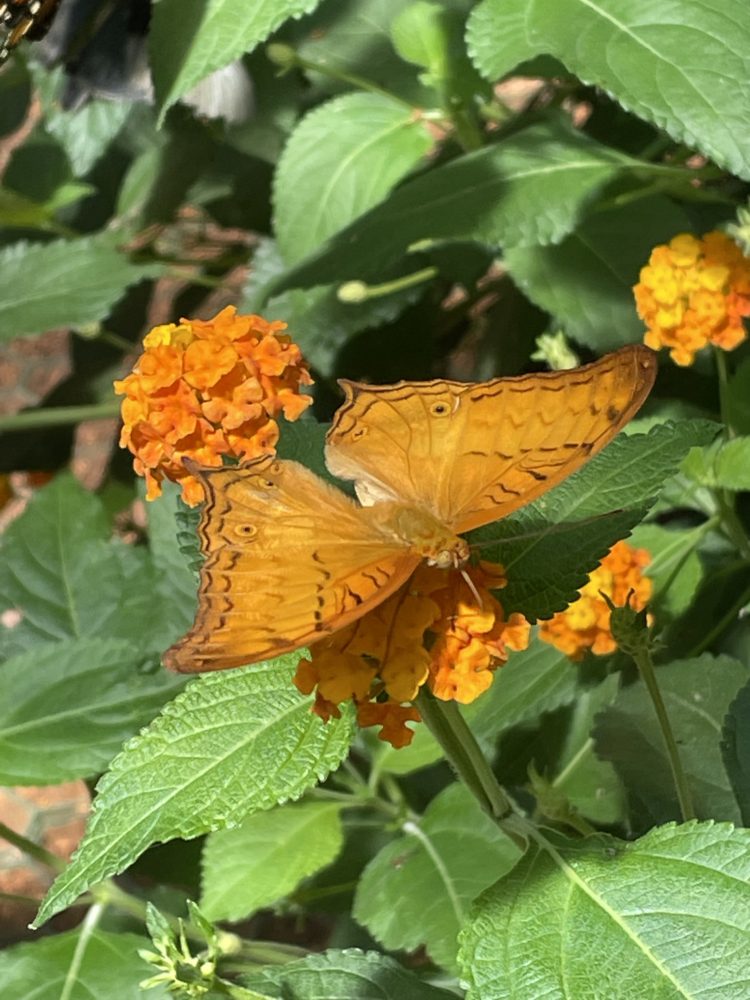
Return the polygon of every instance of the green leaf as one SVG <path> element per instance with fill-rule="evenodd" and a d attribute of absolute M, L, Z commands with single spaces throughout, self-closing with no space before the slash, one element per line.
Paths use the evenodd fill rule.
<path fill-rule="evenodd" d="M 527 26 L 527 19 L 530 6 L 527 0 L 484 0 L 473 9 L 467 24 L 466 40 L 468 52 L 475 65 L 488 80 L 495 81 L 506 75 L 520 63 L 533 58 L 544 51 L 530 38 Z"/>
<path fill-rule="evenodd" d="M 733 429 L 740 434 L 750 434 L 750 357 L 741 362 L 729 381 L 727 390 L 728 416 L 728 422 Z"/>
<path fill-rule="evenodd" d="M 240 977 L 243 985 L 270 997 L 288 1000 L 394 1000 L 455 1000 L 456 994 L 424 982 L 392 959 L 377 952 L 364 952 L 357 949 L 336 950 L 331 949 L 321 954 L 312 954 L 303 959 L 287 963 L 280 967 L 267 966 L 256 973 Z"/>
<path fill-rule="evenodd" d="M 392 23 L 391 31 L 394 47 L 402 58 L 423 68 L 426 72 L 419 78 L 436 91 L 441 106 L 454 112 L 462 106 L 469 107 L 474 100 L 490 97 L 489 88 L 476 71 L 467 55 L 463 39 L 465 24 L 464 12 L 456 6 L 417 0 L 406 5 Z"/>
<path fill-rule="evenodd" d="M 409 774 L 436 763 L 444 755 L 441 748 L 426 726 L 422 725 L 416 727 L 412 741 L 408 746 L 397 748 L 376 739 L 371 742 L 373 760 L 372 767 L 373 782 L 382 773 L 401 775 Z"/>
<path fill-rule="evenodd" d="M 54 229 L 54 218 L 59 209 L 70 205 L 93 193 L 95 189 L 91 185 L 71 182 L 60 185 L 48 200 L 41 202 L 34 201 L 12 190 L 0 188 L 0 225 L 10 227 L 25 228 Z"/>
<path fill-rule="evenodd" d="M 160 608 L 153 595 L 153 572 L 147 552 L 109 539 L 110 529 L 100 499 L 85 490 L 71 475 L 62 474 L 34 496 L 23 514 L 3 534 L 0 567 L 0 610 L 12 610 L 21 620 L 0 630 L 0 648 L 6 656 L 33 648 L 39 642 L 98 636 L 129 639 L 145 648 L 159 646 Z"/>
<path fill-rule="evenodd" d="M 718 487 L 735 491 L 750 490 L 750 436 L 746 436 L 727 441 L 721 445 L 716 456 L 714 468 L 715 472 L 715 482 Z"/>
<path fill-rule="evenodd" d="M 83 931 L 79 929 L 10 947 L 0 953 L 0 978 L 3 1000 L 58 1000 L 92 1000 L 96 998 L 112 997 L 118 1000 L 165 1000 L 172 995 L 161 985 L 146 992 L 139 989 L 139 983 L 148 976 L 149 968 L 138 955 L 138 950 L 150 946 L 148 939 L 128 933 L 115 933 L 98 930 Z"/>
<path fill-rule="evenodd" d="M 340 279 L 382 279 L 382 272 L 410 251 L 440 240 L 474 240 L 493 246 L 534 245 L 560 242 L 575 226 L 583 210 L 603 184 L 636 162 L 616 151 L 596 143 L 557 120 L 535 124 L 499 142 L 438 167 L 399 187 L 386 201 L 366 213 L 290 271 L 273 289 L 274 295 L 285 288 L 323 284 Z M 551 186 L 555 191 L 555 200 L 548 198 Z"/>
<path fill-rule="evenodd" d="M 723 722 L 722 731 L 721 749 L 723 761 L 738 803 L 743 825 L 750 826 L 750 684 L 745 684 L 731 703 Z"/>
<path fill-rule="evenodd" d="M 42 785 L 96 776 L 104 769 L 125 740 L 150 721 L 166 699 L 180 689 L 182 678 L 171 677 L 155 664 L 145 664 L 140 648 L 124 641 L 104 639 L 83 639 L 36 646 L 30 651 L 7 660 L 0 671 L 0 783 L 7 785 Z"/>
<path fill-rule="evenodd" d="M 534 637 L 527 649 L 510 653 L 507 663 L 497 672 L 490 689 L 463 712 L 474 734 L 487 746 L 494 746 L 502 733 L 514 726 L 537 719 L 543 714 L 570 703 L 578 693 L 577 670 L 566 655 Z M 502 602 L 502 591 L 498 594 Z"/>
<path fill-rule="evenodd" d="M 311 699 L 301 697 L 291 682 L 300 654 L 295 655 L 225 673 L 203 675 L 188 686 L 145 731 L 130 741 L 101 780 L 87 832 L 68 869 L 57 879 L 37 915 L 37 926 L 73 902 L 87 887 L 123 870 L 150 845 L 179 837 L 188 839 L 213 830 L 236 826 L 245 816 L 297 797 L 336 767 L 348 751 L 351 725 L 347 717 L 324 724 L 310 712 Z"/>
<path fill-rule="evenodd" d="M 192 623 L 195 615 L 198 580 L 187 556 L 181 549 L 179 538 L 182 527 L 177 515 L 183 508 L 180 499 L 180 490 L 174 483 L 164 482 L 162 497 L 147 503 L 149 547 L 153 557 L 158 580 L 157 584 L 164 609 L 162 639 L 164 649 L 179 638 Z"/>
<path fill-rule="evenodd" d="M 748 667 L 729 657 L 704 655 L 697 658 L 673 662 L 657 668 L 656 677 L 676 739 L 698 818 L 713 818 L 739 822 L 738 808 L 720 754 L 721 726 L 730 704 L 749 675 Z M 651 700 L 644 683 L 640 681 L 620 692 L 613 705 L 598 716 L 594 734 L 597 756 L 612 763 L 620 775 L 637 810 L 658 823 L 679 816 L 679 807 L 663 738 Z"/>
<path fill-rule="evenodd" d="M 666 7 L 647 0 L 596 0 L 531 0 L 527 26 L 534 46 L 557 57 L 586 83 L 601 87 L 629 110 L 666 131 L 675 140 L 694 147 L 739 176 L 750 180 L 750 66 L 747 55 L 750 38 L 750 7 L 742 0 L 675 0 Z"/>
<path fill-rule="evenodd" d="M 150 59 L 158 107 L 161 115 L 184 94 L 209 74 L 227 65 L 262 42 L 289 18 L 296 18 L 315 9 L 320 0 L 275 0 L 237 6 L 236 0 L 162 0 L 154 7 L 149 36 Z"/>
<path fill-rule="evenodd" d="M 598 351 L 605 351 L 642 339 L 644 327 L 636 312 L 632 289 L 654 246 L 667 241 L 676 233 L 691 228 L 685 213 L 666 197 L 651 197 L 589 215 L 574 232 L 557 245 L 528 247 L 516 246 L 507 249 L 503 259 L 514 280 L 532 302 L 552 315 L 554 323 L 563 327 L 568 336 Z"/>
<path fill-rule="evenodd" d="M 555 774 L 552 780 L 553 787 L 564 794 L 570 803 L 580 814 L 596 823 L 609 825 L 622 822 L 627 814 L 624 789 L 612 764 L 596 757 L 592 732 L 595 715 L 615 700 L 619 686 L 619 675 L 613 673 L 596 686 L 579 692 L 574 704 L 566 737 L 560 751 Z"/>
<path fill-rule="evenodd" d="M 461 968 L 469 987 L 467 1000 L 503 1000 L 537 997 L 583 1000 L 587 998 L 672 1000 L 681 996 L 721 1000 L 745 996 L 747 980 L 746 956 L 750 945 L 750 894 L 746 891 L 750 870 L 750 831 L 710 822 L 659 827 L 632 844 L 613 846 L 602 837 L 556 846 L 540 836 L 518 866 L 476 901 L 469 926 L 461 933 Z"/>
<path fill-rule="evenodd" d="M 295 263 L 317 248 L 326 239 L 383 199 L 400 179 L 418 164 L 432 146 L 432 140 L 424 123 L 413 115 L 412 109 L 379 94 L 352 93 L 327 102 L 305 116 L 290 137 L 277 167 L 274 184 L 275 230 L 280 251 L 287 264 Z"/>
<path fill-rule="evenodd" d="M 90 97 L 80 106 L 73 110 L 63 110 L 62 98 L 68 80 L 62 66 L 51 70 L 32 64 L 32 76 L 42 102 L 43 124 L 46 131 L 59 141 L 69 159 L 74 176 L 79 177 L 86 175 L 106 151 L 112 141 L 122 128 L 131 111 L 132 103 L 121 98 L 115 101 Z"/>
<path fill-rule="evenodd" d="M 8 340 L 21 335 L 38 333 L 63 327 L 84 327 L 104 319 L 129 286 L 160 272 L 161 265 L 134 265 L 116 248 L 116 238 L 110 232 L 98 236 L 56 241 L 44 244 L 16 243 L 0 250 L 0 340 Z"/>
<path fill-rule="evenodd" d="M 716 429 L 705 421 L 685 421 L 677 425 L 667 423 L 655 426 L 649 434 L 621 434 L 601 453 L 562 484 L 508 518 L 473 532 L 471 542 L 482 544 L 482 557 L 503 564 L 509 581 L 499 598 L 507 612 L 520 611 L 532 619 L 548 617 L 572 601 L 588 576 L 615 541 L 623 537 L 640 520 L 668 478 L 676 472 L 685 455 L 693 445 L 710 440 Z"/>
<path fill-rule="evenodd" d="M 672 616 L 677 616 L 688 608 L 704 575 L 703 566 L 696 550 L 698 542 L 705 532 L 703 524 L 691 530 L 670 529 L 656 524 L 638 525 L 631 534 L 630 545 L 648 550 L 653 559 L 645 569 L 645 574 L 654 581 L 654 595 L 652 604 L 656 608 L 658 621 L 662 609 Z"/>
<path fill-rule="evenodd" d="M 344 72 L 355 67 L 359 76 L 377 82 L 416 107 L 430 106 L 435 96 L 419 81 L 414 67 L 404 62 L 395 52 L 391 37 L 391 24 L 404 7 L 404 0 L 336 0 L 322 4 L 315 14 L 287 27 L 302 59 Z M 350 88 L 350 84 L 308 68 L 306 74 L 318 92 L 331 93 Z"/>
<path fill-rule="evenodd" d="M 307 802 L 275 808 L 248 816 L 238 828 L 218 831 L 208 836 L 203 852 L 201 909 L 209 920 L 238 921 L 292 893 L 302 880 L 330 864 L 339 854 L 344 841 L 340 818 L 341 804 L 328 802 Z"/>
<path fill-rule="evenodd" d="M 449 969 L 456 968 L 457 935 L 466 920 L 470 903 L 484 889 L 511 869 L 519 857 L 519 849 L 482 810 L 464 786 L 453 784 L 434 799 L 419 822 L 407 821 L 402 828 L 405 834 L 382 849 L 366 868 L 358 884 L 353 914 L 383 946 L 390 949 L 411 950 L 424 945 L 437 964 Z"/>

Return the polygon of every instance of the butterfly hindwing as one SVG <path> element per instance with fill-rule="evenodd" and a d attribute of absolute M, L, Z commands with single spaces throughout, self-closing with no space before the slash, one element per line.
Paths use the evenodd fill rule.
<path fill-rule="evenodd" d="M 656 367 L 654 353 L 642 346 L 630 346 L 579 369 L 495 379 L 484 383 L 462 383 L 440 380 L 371 387 L 354 383 L 343 383 L 348 397 L 338 411 L 328 436 L 326 454 L 330 471 L 343 478 L 353 480 L 363 504 L 393 498 L 427 510 L 452 530 L 463 532 L 500 519 L 557 485 L 608 443 L 641 406 L 653 383 Z"/>
<path fill-rule="evenodd" d="M 369 518 L 352 500 L 295 462 L 264 458 L 241 467 L 197 471 L 204 485 L 206 500 L 199 529 L 204 560 L 200 573 L 199 604 L 193 629 L 164 655 L 167 667 L 182 672 L 218 670 L 267 659 L 311 643 L 349 624 L 390 595 L 407 579 L 420 560 L 406 546 L 381 536 Z"/>

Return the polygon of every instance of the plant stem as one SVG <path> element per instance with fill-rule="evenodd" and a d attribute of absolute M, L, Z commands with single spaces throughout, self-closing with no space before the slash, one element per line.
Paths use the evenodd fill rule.
<path fill-rule="evenodd" d="M 520 818 L 514 814 L 513 806 L 498 782 L 490 765 L 454 701 L 445 702 L 435 698 L 424 685 L 415 701 L 423 720 L 440 745 L 447 760 L 460 779 L 474 796 L 484 810 L 522 850 L 526 847 L 526 837 L 520 828 L 526 823 L 519 824 Z"/>
<path fill-rule="evenodd" d="M 65 861 L 61 858 L 46 849 L 14 831 L 0 820 L 0 837 L 18 848 L 24 853 L 57 872 L 62 871 L 65 867 Z"/>
<path fill-rule="evenodd" d="M 750 602 L 750 588 L 746 588 L 744 592 L 740 595 L 720 620 L 720 621 L 711 628 L 701 641 L 690 653 L 690 657 L 694 657 L 698 656 L 711 646 L 714 641 L 737 617 L 742 608 Z"/>
<path fill-rule="evenodd" d="M 726 354 L 721 348 L 714 346 L 713 351 L 716 368 L 719 387 L 720 410 L 720 414 L 726 430 L 726 434 L 728 439 L 734 438 L 735 434 L 731 421 L 728 391 L 729 378 L 727 365 Z"/>
<path fill-rule="evenodd" d="M 0 417 L 0 431 L 16 431 L 69 425 L 91 420 L 107 419 L 119 416 L 120 410 L 120 402 L 114 400 L 106 403 L 76 406 L 26 410 L 16 414 L 10 414 Z"/>
<path fill-rule="evenodd" d="M 289 46 L 276 45 L 268 46 L 266 53 L 271 61 L 282 66 L 285 71 L 294 67 L 313 72 L 337 81 L 349 84 L 357 89 L 379 94 L 405 106 L 413 111 L 413 105 L 394 93 L 361 76 L 337 68 L 328 64 L 305 59 Z M 277 54 L 283 55 L 284 59 L 277 58 Z"/>
<path fill-rule="evenodd" d="M 677 745 L 665 705 L 657 681 L 650 649 L 644 647 L 631 653 L 647 689 L 656 713 L 665 744 L 683 821 L 696 818 L 691 791 L 684 772 Z"/>

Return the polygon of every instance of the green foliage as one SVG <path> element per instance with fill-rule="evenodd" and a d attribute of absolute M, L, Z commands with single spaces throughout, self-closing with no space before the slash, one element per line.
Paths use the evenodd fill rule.
<path fill-rule="evenodd" d="M 572 601 L 588 575 L 614 543 L 639 522 L 653 503 L 665 481 L 678 470 L 684 457 L 692 446 L 712 438 L 716 429 L 706 423 L 685 421 L 679 424 L 660 424 L 647 435 L 622 435 L 598 456 L 558 487 L 504 520 L 475 532 L 471 539 L 481 545 L 482 558 L 500 561 L 508 573 L 509 583 L 502 593 L 504 607 L 509 611 L 521 611 L 528 619 L 546 618 Z"/>
<path fill-rule="evenodd" d="M 74 1000 L 89 1000 L 93 997 L 112 996 L 122 1000 L 139 1000 L 146 995 L 151 1000 L 166 1000 L 170 995 L 163 986 L 145 995 L 138 987 L 148 968 L 137 952 L 148 943 L 146 938 L 129 933 L 96 930 L 77 930 L 19 945 L 0 954 L 0 975 L 3 985 L 3 996 L 9 1000 L 28 1000 L 31 989 L 38 1000 L 58 1000 L 62 995 Z"/>
<path fill-rule="evenodd" d="M 203 856 L 203 885 L 202 910 L 209 919 L 239 920 L 291 893 L 304 878 L 313 874 L 333 861 L 341 849 L 343 837 L 340 820 L 340 803 L 308 802 L 303 804 L 284 806 L 251 815 L 238 828 L 217 831 L 208 837 Z"/>
<path fill-rule="evenodd" d="M 409 1000 L 450 1000 L 455 994 L 424 982 L 391 959 L 377 953 L 348 949 L 343 951 L 332 950 L 284 965 L 280 968 L 267 967 L 254 975 L 244 976 L 242 980 L 245 986 L 262 992 L 263 996 L 288 1000 L 315 1000 L 323 995 L 332 1000 L 401 1000 L 408 996 Z"/>
<path fill-rule="evenodd" d="M 739 692 L 730 705 L 723 723 L 721 749 L 724 764 L 737 800 L 743 825 L 747 826 L 750 821 L 750 724 L 750 684 L 746 684 Z"/>
<path fill-rule="evenodd" d="M 512 868 L 519 856 L 519 849 L 480 809 L 476 802 L 461 785 L 451 785 L 432 801 L 419 824 L 411 822 L 403 827 L 405 836 L 395 839 L 369 862 L 358 885 L 353 914 L 386 948 L 412 950 L 424 944 L 437 964 L 455 969 L 458 932 L 465 922 L 468 905 L 485 888 Z"/>
<path fill-rule="evenodd" d="M 498 882 L 478 900 L 462 937 L 461 966 L 469 985 L 468 1000 L 500 1000 L 507 997 L 545 994 L 567 998 L 605 996 L 620 1000 L 635 996 L 671 997 L 701 994 L 717 997 L 741 997 L 746 979 L 744 949 L 750 927 L 746 882 L 750 873 L 750 833 L 709 822 L 658 827 L 633 844 L 618 846 L 598 837 L 586 842 L 560 842 L 540 837 L 508 877 Z M 722 954 L 720 966 L 713 958 Z"/>
<path fill-rule="evenodd" d="M 133 265 L 118 250 L 112 234 L 105 233 L 97 236 L 46 244 L 18 243 L 0 250 L 0 270 L 3 292 L 0 304 L 0 324 L 3 339 L 63 326 L 76 328 L 89 326 L 102 318 L 122 296 L 129 286 L 158 273 L 159 269 L 155 264 Z M 61 301 L 60 288 L 67 289 L 69 293 Z"/>
<path fill-rule="evenodd" d="M 738 807 L 721 757 L 719 738 L 723 720 L 740 687 L 747 683 L 749 667 L 725 656 L 716 658 L 706 655 L 693 660 L 677 661 L 658 668 L 657 677 L 676 738 L 699 818 L 714 818 L 740 822 Z M 653 707 L 642 681 L 620 692 L 613 705 L 599 715 L 595 732 L 596 748 L 599 756 L 612 762 L 621 776 L 636 807 L 654 823 L 673 819 L 678 813 L 668 758 Z"/>
<path fill-rule="evenodd" d="M 163 711 L 146 730 L 126 744 L 98 786 L 97 807 L 73 862 L 55 883 L 37 917 L 37 925 L 75 900 L 85 889 L 127 866 L 151 844 L 177 837 L 191 838 L 210 831 L 234 826 L 251 813 L 297 797 L 336 767 L 349 748 L 350 721 L 334 721 L 324 728 L 310 712 L 310 701 L 300 696 L 291 683 L 293 668 L 278 661 L 220 675 L 207 675 L 196 680 Z"/>
<path fill-rule="evenodd" d="M 159 670 L 153 659 L 147 660 L 137 646 L 124 640 L 100 639 L 72 639 L 46 644 L 35 644 L 34 649 L 6 659 L 0 674 L 0 782 L 9 785 L 42 785 L 95 776 L 103 770 L 125 741 L 152 718 L 164 701 L 179 690 L 182 681 Z"/>
<path fill-rule="evenodd" d="M 649 652 L 586 654 L 575 663 L 535 635 L 498 670 L 488 691 L 460 709 L 421 695 L 412 745 L 397 750 L 370 728 L 354 732 L 351 706 L 324 724 L 292 683 L 302 652 L 187 681 L 164 670 L 159 657 L 193 625 L 200 562 L 197 509 L 188 509 L 171 482 L 157 501 L 145 502 L 110 422 L 120 408 L 111 384 L 134 367 L 145 331 L 183 316 L 208 318 L 227 304 L 285 322 L 311 368 L 313 404 L 298 422 L 279 421 L 278 452 L 354 495 L 326 470 L 323 440 L 341 398 L 337 377 L 375 384 L 436 379 L 479 381 L 592 358 L 645 336 L 632 291 L 656 244 L 720 229 L 750 247 L 745 182 L 750 180 L 750 15 L 745 0 L 265 0 L 160 0 L 137 26 L 124 5 L 91 0 L 70 41 L 23 42 L 0 69 L 0 341 L 0 779 L 29 822 L 3 815 L 0 834 L 58 877 L 37 915 L 39 924 L 77 902 L 87 910 L 77 931 L 58 931 L 0 952 L 0 993 L 10 998 L 154 997 L 313 1000 L 696 997 L 741 1000 L 747 987 L 750 790 L 750 349 L 701 351 L 686 369 L 664 356 L 642 415 L 578 473 L 507 518 L 469 534 L 472 559 L 502 562 L 508 581 L 496 599 L 535 622 L 566 608 L 613 544 L 622 538 L 650 553 Z M 44 852 L 68 847 L 65 783 L 83 779 L 97 789 L 85 835 L 66 868 Z M 28 923 L 32 901 L 3 888 L 9 940 Z M 609 615 L 577 605 L 578 631 L 608 628 Z M 484 607 L 472 620 L 472 666 L 480 665 Z M 227 578 L 217 573 L 206 586 L 220 606 Z M 673 286 L 665 273 L 658 292 L 668 313 Z M 25 472 L 56 473 L 42 489 Z M 289 550 L 290 581 L 305 554 Z"/>

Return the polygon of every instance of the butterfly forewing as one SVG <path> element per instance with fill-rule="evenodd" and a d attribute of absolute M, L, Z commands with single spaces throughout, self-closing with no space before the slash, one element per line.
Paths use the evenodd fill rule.
<path fill-rule="evenodd" d="M 441 380 L 372 387 L 345 382 L 348 398 L 338 412 L 328 436 L 327 460 L 332 473 L 355 481 L 358 494 L 365 503 L 388 497 L 428 510 L 444 524 L 461 533 L 502 518 L 557 485 L 609 442 L 640 407 L 653 384 L 656 368 L 654 353 L 642 346 L 630 346 L 578 369 L 497 379 L 484 383 L 466 384 Z"/>
<path fill-rule="evenodd" d="M 356 503 L 297 463 L 263 458 L 243 467 L 200 471 L 207 498 L 199 528 L 204 559 L 200 574 L 199 605 L 193 629 L 164 655 L 167 667 L 182 672 L 217 670 L 268 659 L 316 641 L 352 622 L 392 593 L 407 579 L 420 560 L 403 545 L 384 539 Z"/>

